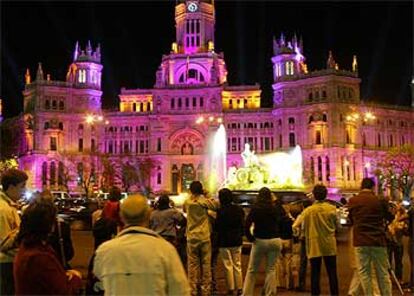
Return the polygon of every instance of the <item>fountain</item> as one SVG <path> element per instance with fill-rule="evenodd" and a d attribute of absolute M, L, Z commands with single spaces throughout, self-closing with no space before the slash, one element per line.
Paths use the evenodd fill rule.
<path fill-rule="evenodd" d="M 246 142 L 245 148 L 241 155 L 243 159 L 244 166 L 240 168 L 230 167 L 227 178 L 223 186 L 233 190 L 257 190 L 265 186 L 273 190 L 282 189 L 300 189 L 304 187 L 302 176 L 302 155 L 300 147 L 296 146 L 290 153 L 281 152 L 277 152 L 265 155 L 257 156 L 254 151 L 250 151 L 250 145 Z"/>
<path fill-rule="evenodd" d="M 226 145 L 227 141 L 225 128 L 223 124 L 222 123 L 214 134 L 214 135 L 210 144 L 210 153 L 208 161 L 209 165 L 208 179 L 207 186 L 209 192 L 216 192 L 225 183 L 227 172 L 227 149 Z"/>

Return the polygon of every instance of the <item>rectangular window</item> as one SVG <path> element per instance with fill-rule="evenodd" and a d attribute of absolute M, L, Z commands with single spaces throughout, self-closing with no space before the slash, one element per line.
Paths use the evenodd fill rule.
<path fill-rule="evenodd" d="M 197 105 L 196 101 L 197 101 L 196 97 L 193 97 L 192 102 L 193 107 L 196 108 L 196 103 Z"/>
<path fill-rule="evenodd" d="M 294 133 L 290 133 L 289 136 L 289 146 L 291 147 L 295 147 L 296 145 L 295 135 Z"/>
<path fill-rule="evenodd" d="M 171 100 L 171 109 L 175 109 L 175 100 L 173 97 Z"/>
<path fill-rule="evenodd" d="M 113 144 L 111 140 L 108 145 L 108 153 L 112 154 L 113 152 Z"/>
<path fill-rule="evenodd" d="M 157 175 L 157 184 L 161 184 L 162 183 L 161 180 L 162 182 L 161 176 L 161 172 L 158 172 Z"/>
<path fill-rule="evenodd" d="M 144 147 L 145 144 L 143 140 L 141 140 L 140 143 L 140 151 L 138 151 L 142 154 L 143 154 L 145 150 L 145 145 Z"/>
<path fill-rule="evenodd" d="M 270 138 L 266 137 L 264 139 L 264 149 L 265 151 L 269 151 L 270 149 Z"/>
<path fill-rule="evenodd" d="M 83 152 L 83 139 L 81 138 L 79 139 L 78 140 L 78 152 Z"/>
<path fill-rule="evenodd" d="M 160 152 L 161 152 L 161 138 L 158 138 L 157 141 L 157 151 Z"/>
<path fill-rule="evenodd" d="M 185 99 L 185 106 L 188 110 L 189 106 L 189 99 L 187 96 Z"/>
<path fill-rule="evenodd" d="M 204 105 L 204 101 L 203 97 L 200 97 L 200 107 L 203 107 Z"/>
<path fill-rule="evenodd" d="M 52 151 L 56 151 L 57 149 L 57 138 L 55 137 L 50 137 L 50 150 Z"/>

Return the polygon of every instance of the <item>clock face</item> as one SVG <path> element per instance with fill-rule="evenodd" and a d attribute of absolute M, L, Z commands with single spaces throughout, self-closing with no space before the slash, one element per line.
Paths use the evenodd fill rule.
<path fill-rule="evenodd" d="M 189 12 L 196 12 L 198 10 L 198 6 L 197 3 L 193 2 L 189 2 L 187 5 L 187 8 Z"/>

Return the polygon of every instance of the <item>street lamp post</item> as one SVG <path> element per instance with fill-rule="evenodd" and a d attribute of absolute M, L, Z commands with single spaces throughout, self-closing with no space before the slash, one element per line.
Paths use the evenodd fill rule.
<path fill-rule="evenodd" d="M 85 117 L 85 122 L 93 128 L 97 125 L 99 126 L 102 125 L 108 125 L 109 121 L 105 119 L 102 115 L 98 114 L 87 114 Z M 96 152 L 96 165 L 98 166 L 100 162 L 98 160 L 98 155 L 100 151 L 100 139 L 99 134 L 100 136 L 100 130 L 96 131 L 96 142 L 92 147 L 92 130 L 91 133 L 91 147 L 90 152 L 91 154 Z M 94 182 L 96 185 L 96 176 L 94 176 Z M 98 172 L 100 171 L 98 168 Z M 94 173 L 96 174 L 96 170 Z"/>
<path fill-rule="evenodd" d="M 347 121 L 355 123 L 356 127 L 357 125 L 357 130 L 360 126 L 361 149 L 361 163 L 362 175 L 363 177 L 367 177 L 367 171 L 370 167 L 370 163 L 365 163 L 365 154 L 366 136 L 364 132 L 364 126 L 370 122 L 376 119 L 376 117 L 372 112 L 368 111 L 366 112 L 360 112 L 362 113 L 355 112 L 351 114 L 346 117 Z"/>

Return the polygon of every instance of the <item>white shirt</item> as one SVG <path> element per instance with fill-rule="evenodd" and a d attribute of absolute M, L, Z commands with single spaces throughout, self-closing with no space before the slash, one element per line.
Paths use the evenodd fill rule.
<path fill-rule="evenodd" d="M 189 285 L 182 264 L 174 247 L 168 242 L 151 230 L 143 227 L 135 226 L 123 230 L 115 238 L 104 243 L 98 247 L 94 261 L 94 274 L 102 281 L 104 290 L 106 295 L 190 295 Z M 132 231 L 136 231 L 140 233 L 127 233 Z"/>

